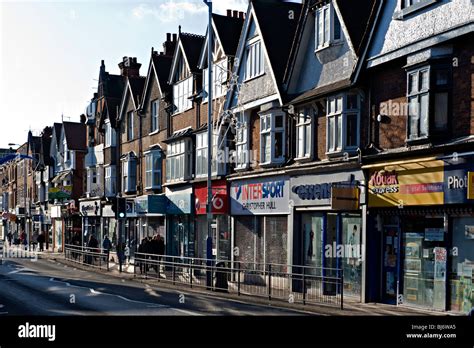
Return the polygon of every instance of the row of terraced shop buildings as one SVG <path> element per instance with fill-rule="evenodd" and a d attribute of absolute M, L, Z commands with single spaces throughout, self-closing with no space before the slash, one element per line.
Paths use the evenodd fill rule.
<path fill-rule="evenodd" d="M 126 57 L 119 63 L 120 75 L 107 72 L 104 61 L 100 63 L 98 88 L 79 123 L 63 122 L 46 127 L 40 136 L 28 135 L 28 141 L 16 151 L 33 157 L 4 163 L 1 168 L 3 233 L 25 230 L 32 241 L 41 230 L 47 235 L 48 249 L 61 252 L 77 232 L 85 241 L 91 233 L 101 242 L 107 234 L 115 246 L 120 232 L 133 253 L 142 237 L 160 234 L 165 240 L 167 255 L 206 257 L 207 149 L 207 106 L 212 103 L 212 178 L 213 254 L 216 259 L 296 265 L 344 269 L 344 293 L 368 301 L 405 304 L 440 310 L 469 311 L 473 305 L 474 229 L 474 63 L 473 6 L 471 0 L 307 0 L 301 4 L 251 0 L 246 13 L 234 11 L 212 16 L 213 43 L 213 100 L 207 99 L 207 36 L 188 33 L 167 34 L 161 53 L 152 49 L 146 71 L 136 58 Z M 110 202 L 118 195 L 127 199 L 127 216 L 120 231 Z"/>

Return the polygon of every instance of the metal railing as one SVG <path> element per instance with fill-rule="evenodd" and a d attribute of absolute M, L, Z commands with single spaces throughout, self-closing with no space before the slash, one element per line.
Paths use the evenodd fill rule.
<path fill-rule="evenodd" d="M 213 260 L 208 267 L 207 259 L 150 254 L 136 252 L 134 260 L 134 275 L 148 279 L 154 279 L 160 282 L 187 285 L 191 287 L 198 287 L 219 292 L 234 293 L 238 295 L 256 296 L 273 300 L 281 300 L 291 303 L 314 304 L 326 304 L 343 308 L 344 284 L 342 269 L 289 265 L 235 261 L 219 261 Z M 212 274 L 212 283 L 210 287 L 207 283 L 207 272 Z"/>
<path fill-rule="evenodd" d="M 69 261 L 88 266 L 100 269 L 104 269 L 109 270 L 109 254 L 107 250 L 100 248 L 90 248 L 79 245 L 72 245 L 66 244 L 64 249 L 65 259 Z"/>

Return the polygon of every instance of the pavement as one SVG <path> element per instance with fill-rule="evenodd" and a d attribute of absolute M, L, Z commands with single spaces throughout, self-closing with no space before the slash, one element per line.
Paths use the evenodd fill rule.
<path fill-rule="evenodd" d="M 431 316 L 459 315 L 459 313 L 443 312 L 433 310 L 403 306 L 397 306 L 379 303 L 360 303 L 359 299 L 346 296 L 344 299 L 344 308 L 343 310 L 333 305 L 317 304 L 308 304 L 304 305 L 297 303 L 289 303 L 285 301 L 275 299 L 271 301 L 263 297 L 252 297 L 243 295 L 239 296 L 232 293 L 218 293 L 201 288 L 191 287 L 180 284 L 173 285 L 148 278 L 135 277 L 133 270 L 133 265 L 123 266 L 123 272 L 119 272 L 119 263 L 109 262 L 109 271 L 93 268 L 86 265 L 76 264 L 64 259 L 63 253 L 45 253 L 39 257 L 51 259 L 59 263 L 69 265 L 71 264 L 78 268 L 85 269 L 88 271 L 101 274 L 106 274 L 115 277 L 153 286 L 159 289 L 173 289 L 181 293 L 200 294 L 214 299 L 233 300 L 246 303 L 251 303 L 266 306 L 272 308 L 282 308 L 300 311 L 304 314 L 322 315 L 350 316 Z"/>

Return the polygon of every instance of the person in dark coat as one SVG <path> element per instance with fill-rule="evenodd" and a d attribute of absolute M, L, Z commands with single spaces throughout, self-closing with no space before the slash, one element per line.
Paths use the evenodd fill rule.
<path fill-rule="evenodd" d="M 37 238 L 37 241 L 39 245 L 39 251 L 42 252 L 44 251 L 44 247 L 45 237 L 43 232 L 40 232 L 40 233 Z"/>
<path fill-rule="evenodd" d="M 99 244 L 98 241 L 94 235 L 95 234 L 91 234 L 89 237 L 89 240 L 87 246 L 90 252 L 94 252 L 94 253 L 98 252 L 98 248 Z M 91 256 L 89 258 L 90 263 L 92 264 L 95 259 L 95 257 Z"/>

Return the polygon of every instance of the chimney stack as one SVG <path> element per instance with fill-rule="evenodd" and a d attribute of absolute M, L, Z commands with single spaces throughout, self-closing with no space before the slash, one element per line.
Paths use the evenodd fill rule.
<path fill-rule="evenodd" d="M 121 75 L 123 76 L 132 77 L 139 77 L 139 72 L 141 65 L 140 63 L 137 63 L 137 58 L 135 57 L 129 57 L 125 56 L 124 58 L 123 56 L 123 61 L 118 64 L 119 67 L 121 71 Z"/>
<path fill-rule="evenodd" d="M 163 51 L 164 55 L 168 56 L 172 56 L 174 53 L 175 48 L 176 44 L 176 34 L 167 33 L 166 36 L 166 40 L 163 44 Z"/>

